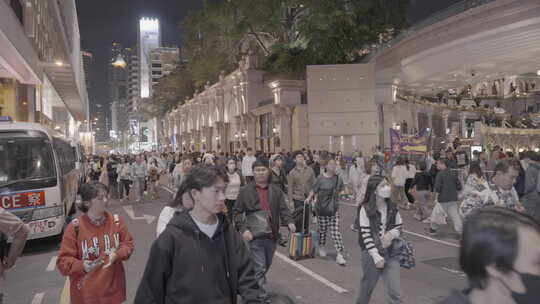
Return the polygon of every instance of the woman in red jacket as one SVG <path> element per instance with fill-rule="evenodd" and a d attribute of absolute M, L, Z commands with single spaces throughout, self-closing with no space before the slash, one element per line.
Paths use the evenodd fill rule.
<path fill-rule="evenodd" d="M 125 272 L 122 262 L 128 259 L 134 250 L 133 240 L 123 219 L 106 211 L 108 203 L 108 189 L 104 184 L 97 182 L 82 185 L 80 192 L 82 199 L 82 203 L 79 207 L 84 214 L 73 221 L 68 225 L 64 234 L 57 263 L 58 268 L 62 274 L 70 277 L 70 293 L 71 303 L 84 304 L 117 304 L 126 301 L 126 291 Z"/>

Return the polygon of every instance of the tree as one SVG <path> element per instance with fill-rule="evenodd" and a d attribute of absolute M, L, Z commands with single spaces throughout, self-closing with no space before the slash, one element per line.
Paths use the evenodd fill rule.
<path fill-rule="evenodd" d="M 277 76 L 304 77 L 306 64 L 337 64 L 358 62 L 375 47 L 397 35 L 406 26 L 406 12 L 409 0 L 222 0 L 207 0 L 202 10 L 190 14 L 182 23 L 185 53 L 189 69 L 193 76 L 196 88 L 202 89 L 207 82 L 215 82 L 222 71 L 229 72 L 235 69 L 242 56 L 246 54 L 259 54 L 265 56 L 266 60 L 265 68 L 270 77 Z"/>
<path fill-rule="evenodd" d="M 169 74 L 161 78 L 157 84 L 153 88 L 153 92 L 152 97 L 142 101 L 142 109 L 143 114 L 149 114 L 153 116 L 161 117 L 174 108 L 184 102 L 186 98 L 192 96 L 194 92 L 193 81 L 192 77 L 185 64 L 181 64 Z"/>

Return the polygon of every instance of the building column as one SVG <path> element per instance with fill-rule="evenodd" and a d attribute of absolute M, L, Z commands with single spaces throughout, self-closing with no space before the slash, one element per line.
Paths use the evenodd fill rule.
<path fill-rule="evenodd" d="M 279 147 L 275 146 L 277 151 L 283 149 L 287 151 L 292 151 L 292 115 L 293 111 L 291 107 L 286 106 L 274 105 L 272 109 L 274 123 L 277 133 L 272 141 L 279 139 Z"/>
<path fill-rule="evenodd" d="M 243 126 L 242 131 L 245 134 L 242 134 L 242 142 L 247 142 L 247 146 L 243 143 L 243 148 L 251 147 L 255 150 L 257 150 L 255 146 L 256 142 L 256 116 L 251 113 L 247 113 L 242 115 Z"/>

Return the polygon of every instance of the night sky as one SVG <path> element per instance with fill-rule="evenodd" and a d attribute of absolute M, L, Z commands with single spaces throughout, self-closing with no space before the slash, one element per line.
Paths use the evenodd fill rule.
<path fill-rule="evenodd" d="M 76 0 L 81 40 L 81 49 L 93 53 L 94 57 L 93 65 L 90 71 L 90 80 L 93 87 L 89 92 L 90 99 L 102 103 L 108 100 L 108 92 L 107 71 L 112 42 L 119 42 L 125 47 L 135 47 L 137 42 L 137 29 L 139 17 L 159 17 L 162 33 L 162 45 L 167 46 L 179 46 L 181 40 L 179 25 L 180 21 L 192 10 L 200 9 L 204 0 Z"/>
<path fill-rule="evenodd" d="M 162 34 L 162 43 L 166 46 L 179 46 L 181 41 L 179 25 L 180 21 L 192 10 L 201 9 L 204 0 L 76 0 L 77 5 L 82 49 L 94 54 L 94 62 L 90 72 L 90 79 L 93 88 L 89 92 L 90 99 L 99 103 L 104 103 L 108 98 L 107 65 L 110 59 L 109 52 L 112 42 L 120 42 L 125 47 L 135 47 L 137 40 L 137 27 L 139 18 L 143 16 L 148 17 L 155 17 L 160 18 Z M 411 25 L 437 11 L 459 1 L 460 0 L 410 0 L 409 20 Z"/>

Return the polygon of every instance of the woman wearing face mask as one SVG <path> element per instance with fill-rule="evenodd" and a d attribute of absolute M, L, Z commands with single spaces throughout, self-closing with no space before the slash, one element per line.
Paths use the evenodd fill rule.
<path fill-rule="evenodd" d="M 359 239 L 359 244 L 362 251 L 361 256 L 361 262 L 363 274 L 360 284 L 360 292 L 355 304 L 368 304 L 378 281 L 381 276 L 384 281 L 389 299 L 389 303 L 395 304 L 402 303 L 400 292 L 400 272 L 399 253 L 392 249 L 392 241 L 400 236 L 402 228 L 402 219 L 396 205 L 390 201 L 391 189 L 389 182 L 384 177 L 378 176 L 372 176 L 368 182 L 365 199 L 360 210 L 359 217 L 359 224 L 360 228 Z"/>
<path fill-rule="evenodd" d="M 339 222 L 339 194 L 344 188 L 344 184 L 340 176 L 336 172 L 337 162 L 333 159 L 329 159 L 326 163 L 325 170 L 316 180 L 312 190 L 308 196 L 307 201 L 311 201 L 317 194 L 314 208 L 317 216 L 319 239 L 319 255 L 323 258 L 327 256 L 325 247 L 326 243 L 326 236 L 327 230 L 330 230 L 330 234 L 333 240 L 335 248 L 337 252 L 336 261 L 338 265 L 343 266 L 347 264 L 343 254 L 344 249 Z"/>
<path fill-rule="evenodd" d="M 229 181 L 226 187 L 225 192 L 225 196 L 226 212 L 228 220 L 233 223 L 232 211 L 237 198 L 241 187 L 245 185 L 245 181 L 244 178 L 236 166 L 236 160 L 233 158 L 229 158 L 227 161 L 227 173 Z"/>

